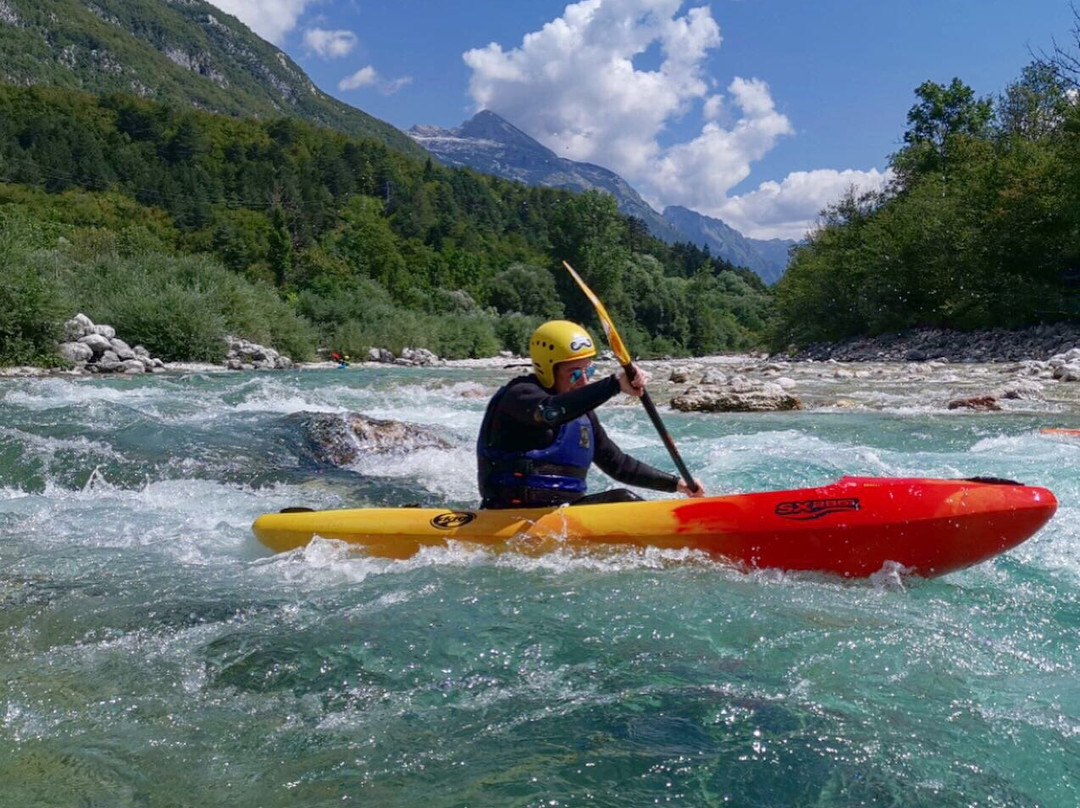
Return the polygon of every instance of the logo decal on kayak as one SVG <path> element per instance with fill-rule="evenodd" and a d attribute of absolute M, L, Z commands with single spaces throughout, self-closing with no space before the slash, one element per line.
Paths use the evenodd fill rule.
<path fill-rule="evenodd" d="M 476 518 L 476 514 L 471 512 L 451 511 L 439 515 L 431 519 L 430 523 L 433 527 L 446 530 L 461 527 L 471 522 Z"/>
<path fill-rule="evenodd" d="M 775 514 L 783 518 L 803 521 L 817 519 L 830 514 L 845 512 L 851 512 L 860 510 L 860 501 L 856 498 L 841 498 L 837 499 L 826 499 L 780 502 L 775 509 Z"/>

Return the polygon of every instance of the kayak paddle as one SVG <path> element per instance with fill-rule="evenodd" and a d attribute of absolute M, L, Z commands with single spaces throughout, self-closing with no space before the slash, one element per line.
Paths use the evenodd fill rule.
<path fill-rule="evenodd" d="M 626 373 L 628 379 L 632 381 L 636 375 L 629 352 L 625 346 L 603 304 L 574 269 L 564 259 L 563 264 L 596 310 L 611 349 Z M 641 401 L 648 415 L 690 491 L 697 491 L 697 485 L 665 427 L 657 410 L 647 390 L 642 390 Z"/>

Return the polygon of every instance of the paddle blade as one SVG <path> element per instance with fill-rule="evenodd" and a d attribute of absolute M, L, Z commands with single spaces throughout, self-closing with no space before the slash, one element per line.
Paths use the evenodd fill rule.
<path fill-rule="evenodd" d="M 603 304 L 574 269 L 564 259 L 563 264 L 586 296 L 594 306 L 599 317 L 609 345 L 620 363 L 624 366 L 630 365 L 632 361 L 629 352 L 625 346 Z"/>

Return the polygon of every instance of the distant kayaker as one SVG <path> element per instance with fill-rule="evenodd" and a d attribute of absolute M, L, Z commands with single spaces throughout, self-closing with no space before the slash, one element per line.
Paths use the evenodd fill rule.
<path fill-rule="evenodd" d="M 593 410 L 620 392 L 640 398 L 648 377 L 635 366 L 636 375 L 632 382 L 623 370 L 590 384 L 596 368 L 591 359 L 597 353 L 592 338 L 582 326 L 561 319 L 543 324 L 533 334 L 529 344 L 534 373 L 515 378 L 497 392 L 489 402 L 478 437 L 478 479 L 483 508 L 541 507 L 564 504 L 594 504 L 640 500 L 639 496 L 626 489 L 614 489 L 587 497 L 586 475 L 592 463 L 620 483 L 654 490 L 704 496 L 701 484 L 691 493 L 684 480 L 652 467 L 622 452 L 605 432 Z"/>

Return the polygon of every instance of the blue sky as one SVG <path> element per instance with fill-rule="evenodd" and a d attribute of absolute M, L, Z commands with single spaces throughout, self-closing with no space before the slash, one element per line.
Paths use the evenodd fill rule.
<path fill-rule="evenodd" d="M 752 237 L 800 237 L 814 222 L 817 212 L 853 184 L 873 188 L 883 184 L 889 155 L 899 147 L 916 86 L 927 80 L 945 83 L 958 76 L 982 96 L 999 94 L 1041 50 L 1072 42 L 1073 15 L 1067 0 L 782 0 L 585 0 L 575 3 L 540 0 L 473 0 L 458 3 L 435 0 L 210 0 L 289 54 L 323 90 L 404 130 L 417 123 L 455 127 L 479 109 L 489 107 L 561 155 L 600 164 L 622 174 L 657 210 L 676 203 L 722 219 Z"/>

